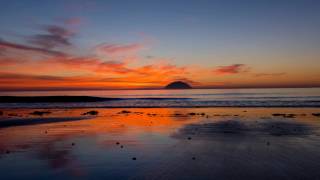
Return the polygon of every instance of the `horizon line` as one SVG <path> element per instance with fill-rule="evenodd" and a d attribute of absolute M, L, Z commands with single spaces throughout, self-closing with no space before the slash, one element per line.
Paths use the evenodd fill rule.
<path fill-rule="evenodd" d="M 285 89 L 292 88 L 296 89 L 307 88 L 320 88 L 320 85 L 316 85 L 312 86 L 263 86 L 244 86 L 224 87 L 193 87 L 190 89 L 167 89 L 163 87 L 159 88 L 59 88 L 37 88 L 15 89 L 11 88 L 5 89 L 0 89 L 0 92 L 13 91 L 17 92 L 20 91 L 86 91 L 84 90 L 91 91 L 98 91 L 102 90 L 106 91 L 121 90 L 183 90 L 202 89 Z"/>

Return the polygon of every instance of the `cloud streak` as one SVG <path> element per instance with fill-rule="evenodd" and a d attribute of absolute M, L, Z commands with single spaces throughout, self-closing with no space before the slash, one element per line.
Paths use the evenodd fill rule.
<path fill-rule="evenodd" d="M 283 76 L 287 74 L 283 72 L 281 73 L 257 73 L 253 75 L 256 77 L 272 77 Z"/>
<path fill-rule="evenodd" d="M 53 50 L 49 50 L 44 48 L 40 48 L 31 46 L 25 45 L 14 43 L 13 43 L 0 39 L 0 47 L 4 49 L 13 49 L 17 50 L 30 51 L 47 55 L 54 56 L 65 56 L 66 54 L 62 52 Z"/>
<path fill-rule="evenodd" d="M 71 46 L 70 38 L 74 35 L 74 32 L 71 31 L 63 27 L 55 25 L 47 25 L 49 26 L 44 26 L 44 30 L 48 33 L 44 34 L 38 34 L 34 35 L 29 38 L 29 42 L 35 45 L 43 48 L 50 49 L 57 47 L 64 46 Z"/>
<path fill-rule="evenodd" d="M 244 64 L 231 64 L 233 65 L 225 66 L 220 66 L 217 68 L 213 70 L 213 73 L 217 75 L 224 75 L 237 74 L 244 73 L 249 71 L 249 68 Z"/>
<path fill-rule="evenodd" d="M 98 52 L 101 52 L 106 54 L 107 55 L 121 55 L 131 53 L 135 53 L 143 49 L 144 47 L 144 45 L 139 43 L 135 43 L 131 44 L 101 44 L 96 48 Z"/>

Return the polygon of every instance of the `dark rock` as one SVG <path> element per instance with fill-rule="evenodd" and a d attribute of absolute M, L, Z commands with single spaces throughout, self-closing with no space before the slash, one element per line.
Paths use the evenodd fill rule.
<path fill-rule="evenodd" d="M 273 116 L 287 118 L 295 118 L 296 116 L 296 114 L 291 114 L 279 113 L 275 113 L 271 115 Z"/>
<path fill-rule="evenodd" d="M 192 157 L 192 160 L 196 160 L 196 158 L 194 157 Z"/>
<path fill-rule="evenodd" d="M 116 145 L 119 145 L 121 143 L 117 142 L 116 141 Z"/>
<path fill-rule="evenodd" d="M 194 116 L 196 115 L 196 113 L 192 113 L 194 112 L 190 113 L 187 115 Z"/>
<path fill-rule="evenodd" d="M 52 112 L 48 111 L 35 111 L 31 113 L 30 114 L 30 115 L 34 115 L 41 116 L 46 114 L 50 114 Z"/>
<path fill-rule="evenodd" d="M 266 144 L 267 144 L 268 147 L 270 144 L 269 140 Z"/>
<path fill-rule="evenodd" d="M 0 112 L 0 116 L 2 116 L 4 114 L 1 110 Z"/>
<path fill-rule="evenodd" d="M 320 117 L 320 113 L 312 113 L 313 116 Z"/>
<path fill-rule="evenodd" d="M 191 89 L 192 87 L 188 84 L 184 82 L 180 81 L 177 81 L 173 82 L 169 84 L 164 88 L 166 89 Z"/>
<path fill-rule="evenodd" d="M 117 114 L 127 114 L 131 113 L 131 111 L 123 110 Z"/>
<path fill-rule="evenodd" d="M 136 160 L 138 158 L 134 157 L 133 156 L 132 160 Z"/>
<path fill-rule="evenodd" d="M 74 143 L 70 144 L 73 146 L 76 144 Z"/>
<path fill-rule="evenodd" d="M 99 112 L 97 111 L 92 110 L 94 111 L 89 111 L 85 113 L 81 114 L 84 115 L 98 115 Z"/>

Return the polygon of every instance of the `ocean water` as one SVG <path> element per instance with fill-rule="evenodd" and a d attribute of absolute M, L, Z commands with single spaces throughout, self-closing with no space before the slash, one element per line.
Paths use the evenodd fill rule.
<path fill-rule="evenodd" d="M 98 102 L 56 103 L 0 103 L 0 108 L 83 108 L 124 107 L 128 108 L 133 107 L 320 107 L 320 88 L 273 88 L 271 89 L 201 89 L 179 90 L 110 90 L 88 91 L 36 91 L 0 92 L 0 96 L 84 96 L 89 96 L 111 98 L 116 98 L 118 99 Z"/>

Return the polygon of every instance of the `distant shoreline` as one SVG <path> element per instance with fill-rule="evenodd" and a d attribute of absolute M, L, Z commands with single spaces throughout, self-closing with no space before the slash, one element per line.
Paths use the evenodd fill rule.
<path fill-rule="evenodd" d="M 73 103 L 80 102 L 94 102 L 111 101 L 126 100 L 130 99 L 151 100 L 173 100 L 184 99 L 186 100 L 191 98 L 108 98 L 104 97 L 86 96 L 0 96 L 0 103 L 60 103 L 75 102 Z"/>
<path fill-rule="evenodd" d="M 0 96 L 0 103 L 41 103 L 60 102 L 97 102 L 102 101 L 113 100 L 120 99 L 118 98 L 105 98 L 89 96 Z"/>
<path fill-rule="evenodd" d="M 194 90 L 206 90 L 211 89 L 213 90 L 218 89 L 216 90 L 223 89 L 309 89 L 320 88 L 320 86 L 306 86 L 302 87 L 298 86 L 278 87 L 274 86 L 276 87 L 194 87 L 191 89 L 166 89 L 161 87 L 157 88 L 147 88 L 127 89 L 113 89 L 93 88 L 86 89 L 78 88 L 61 88 L 47 89 L 43 88 L 35 89 L 0 89 L 0 92 L 7 92 L 11 91 L 15 92 L 32 91 L 36 91 L 34 92 L 41 91 L 120 91 L 139 90 L 161 90 L 176 91 L 187 90 L 185 91 Z"/>

